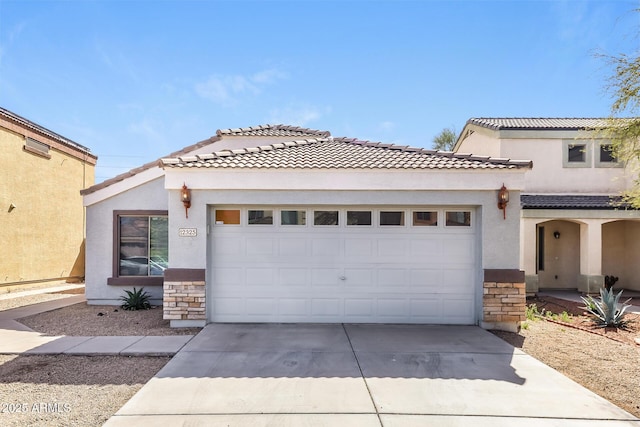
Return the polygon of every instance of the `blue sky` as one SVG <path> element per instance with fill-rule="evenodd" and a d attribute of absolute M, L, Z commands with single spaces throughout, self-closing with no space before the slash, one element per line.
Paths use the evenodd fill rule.
<path fill-rule="evenodd" d="M 470 117 L 587 117 L 608 115 L 611 102 L 603 87 L 610 70 L 593 53 L 598 50 L 612 54 L 638 52 L 640 20 L 640 0 L 542 1 L 233 1 L 66 1 L 0 0 L 0 105 L 90 148 L 99 158 L 95 181 L 100 181 L 214 135 L 217 129 L 272 123 L 283 123 L 331 131 L 335 135 L 424 147 L 445 127 L 461 129 Z"/>

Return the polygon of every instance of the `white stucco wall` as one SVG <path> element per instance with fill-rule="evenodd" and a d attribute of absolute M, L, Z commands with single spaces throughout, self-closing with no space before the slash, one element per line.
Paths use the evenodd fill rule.
<path fill-rule="evenodd" d="M 167 194 L 164 188 L 164 178 L 160 177 L 153 181 L 146 183 L 87 207 L 86 246 L 86 296 L 89 304 L 114 304 L 119 303 L 118 298 L 124 294 L 123 289 L 129 289 L 132 287 L 114 286 L 107 285 L 107 279 L 112 276 L 113 266 L 113 211 L 118 210 L 168 210 Z M 162 297 L 162 286 L 149 286 L 144 289 L 150 293 L 154 302 L 158 303 Z"/>
<path fill-rule="evenodd" d="M 334 171 L 330 173 L 319 171 L 238 171 L 221 170 L 209 171 L 187 171 L 167 169 L 166 186 L 169 191 L 169 240 L 172 268 L 206 268 L 207 256 L 207 219 L 208 206 L 223 205 L 385 205 L 408 206 L 433 205 L 468 206 L 477 208 L 479 218 L 482 264 L 483 269 L 519 269 L 519 222 L 520 212 L 518 188 L 522 187 L 524 170 L 459 172 L 455 171 L 387 171 L 383 173 L 371 171 Z M 511 189 L 511 199 L 517 202 L 508 204 L 505 220 L 497 205 L 497 193 L 503 182 Z M 179 189 L 184 181 L 192 188 L 192 206 L 187 219 L 179 197 Z M 197 237 L 178 237 L 178 228 L 198 228 Z M 286 185 L 294 188 L 290 190 L 276 190 Z"/>

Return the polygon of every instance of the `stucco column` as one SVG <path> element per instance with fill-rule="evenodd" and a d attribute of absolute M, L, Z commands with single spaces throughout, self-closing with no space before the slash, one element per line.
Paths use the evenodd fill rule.
<path fill-rule="evenodd" d="M 520 222 L 520 232 L 522 237 L 520 241 L 520 269 L 525 272 L 526 289 L 527 293 L 536 293 L 538 290 L 538 277 L 536 271 L 536 261 L 537 257 L 536 253 L 537 229 L 538 219 L 534 219 L 522 218 Z"/>
<path fill-rule="evenodd" d="M 583 292 L 591 293 L 596 292 L 601 287 L 603 282 L 602 269 L 602 221 L 593 220 L 589 220 L 580 224 L 580 277 L 578 285 L 578 289 Z"/>

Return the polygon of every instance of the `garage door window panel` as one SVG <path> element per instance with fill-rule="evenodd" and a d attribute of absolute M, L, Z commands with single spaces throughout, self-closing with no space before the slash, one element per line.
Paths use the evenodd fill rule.
<path fill-rule="evenodd" d="M 405 211 L 380 211 L 380 226 L 405 226 Z"/>
<path fill-rule="evenodd" d="M 328 211 L 322 210 L 315 210 L 314 213 L 314 226 L 335 226 L 339 225 L 339 218 L 337 210 Z"/>
<path fill-rule="evenodd" d="M 447 211 L 446 214 L 445 225 L 448 227 L 471 227 L 471 211 Z"/>
<path fill-rule="evenodd" d="M 281 225 L 306 225 L 306 210 L 283 210 L 279 213 L 281 213 Z"/>
<path fill-rule="evenodd" d="M 372 226 L 372 211 L 347 211 L 347 226 Z"/>
<path fill-rule="evenodd" d="M 273 210 L 248 210 L 248 225 L 273 225 Z"/>
<path fill-rule="evenodd" d="M 438 215 L 436 211 L 414 211 L 413 214 L 413 223 L 412 221 L 413 226 L 438 226 Z"/>
<path fill-rule="evenodd" d="M 240 225 L 240 209 L 216 209 L 215 214 L 215 225 Z"/>

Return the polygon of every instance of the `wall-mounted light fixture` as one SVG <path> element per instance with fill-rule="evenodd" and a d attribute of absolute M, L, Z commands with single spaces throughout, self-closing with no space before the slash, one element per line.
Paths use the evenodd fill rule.
<path fill-rule="evenodd" d="M 553 235 L 555 239 L 559 239 L 560 237 L 560 233 L 559 231 L 555 231 L 554 230 Z"/>
<path fill-rule="evenodd" d="M 187 219 L 188 217 L 188 210 L 191 206 L 191 190 L 188 188 L 184 182 L 181 191 L 181 199 L 185 208 L 185 213 Z"/>
<path fill-rule="evenodd" d="M 9 213 L 13 211 L 17 206 L 13 203 L 12 202 L 9 206 L 8 211 Z"/>
<path fill-rule="evenodd" d="M 503 210 L 503 218 L 506 219 L 506 208 L 509 201 L 509 192 L 505 186 L 504 184 L 503 184 L 499 191 L 498 196 L 498 208 L 502 210 Z"/>

